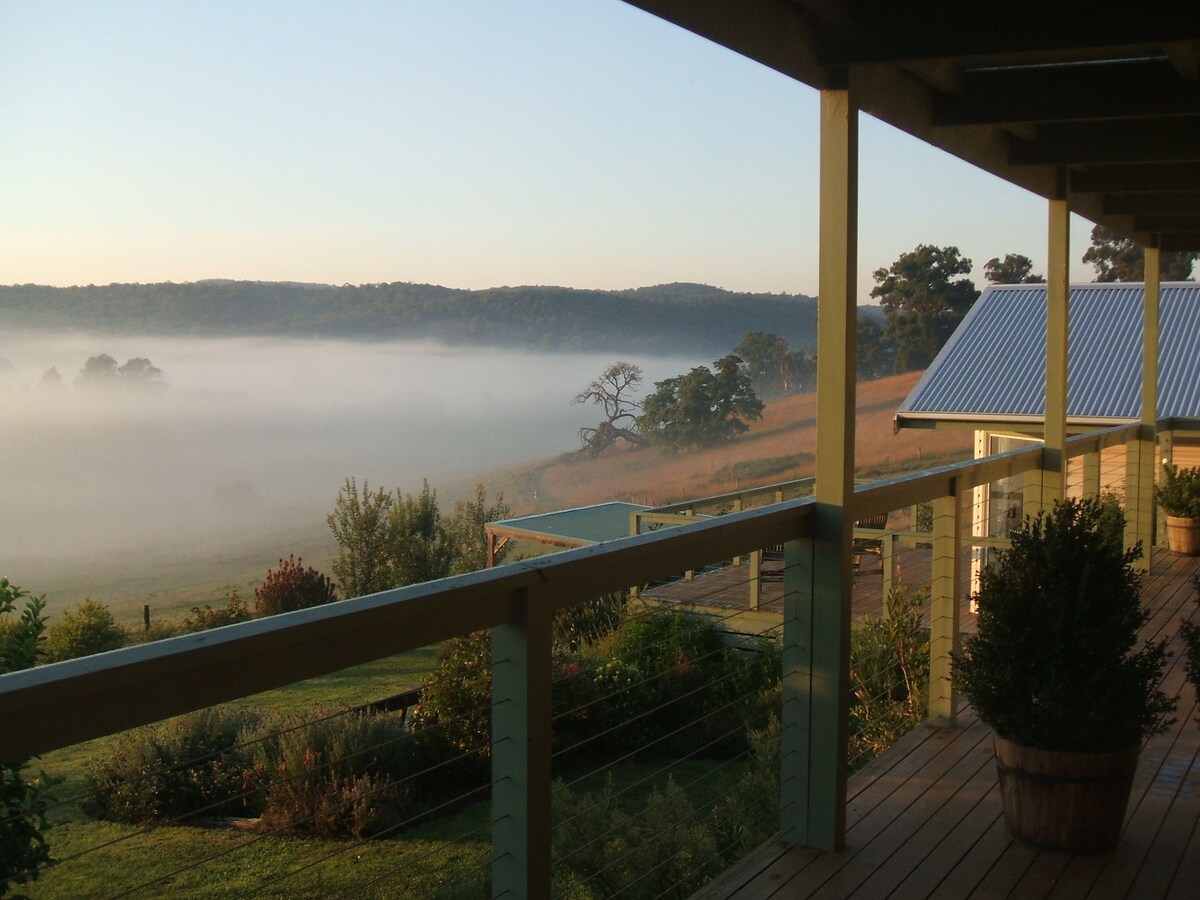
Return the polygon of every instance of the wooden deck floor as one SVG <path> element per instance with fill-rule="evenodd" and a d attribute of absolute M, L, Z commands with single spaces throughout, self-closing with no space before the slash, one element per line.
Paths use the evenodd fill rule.
<path fill-rule="evenodd" d="M 691 606 L 710 612 L 717 610 L 736 611 L 749 609 L 749 565 L 737 566 L 726 565 L 702 571 L 690 580 L 679 580 L 643 589 L 641 596 L 647 600 Z M 883 571 L 878 558 L 867 553 L 853 579 L 852 618 L 857 622 L 868 616 L 877 616 L 881 614 L 883 594 Z M 927 588 L 931 575 L 932 550 L 900 547 L 896 555 L 896 576 L 913 589 Z M 781 616 L 783 604 L 782 564 L 769 562 L 764 565 L 764 573 L 759 610 Z M 961 569 L 961 596 L 966 598 L 970 571 L 970 549 L 964 551 Z M 965 599 L 961 610 L 963 631 L 973 630 L 974 618 L 969 609 L 969 601 Z"/>
<path fill-rule="evenodd" d="M 1005 831 L 998 794 L 990 731 L 965 708 L 955 729 L 917 729 L 850 779 L 845 850 L 833 854 L 768 843 L 696 896 L 710 898 L 925 898 L 1004 897 L 1027 898 L 1192 898 L 1200 896 L 1200 729 L 1195 695 L 1185 680 L 1183 657 L 1178 646 L 1163 687 L 1180 698 L 1175 724 L 1164 734 L 1151 738 L 1142 753 L 1119 849 L 1108 855 L 1080 856 L 1032 849 L 1011 839 Z M 1200 621 L 1190 581 L 1200 561 L 1157 551 L 1143 597 L 1154 612 L 1144 632 L 1148 637 L 1176 634 L 1181 617 Z"/>

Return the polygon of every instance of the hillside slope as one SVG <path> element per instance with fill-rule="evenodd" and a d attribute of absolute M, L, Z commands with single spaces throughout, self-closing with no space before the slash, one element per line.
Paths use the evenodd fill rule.
<path fill-rule="evenodd" d="M 762 419 L 752 423 L 749 432 L 729 443 L 668 457 L 653 449 L 615 449 L 596 459 L 570 454 L 493 475 L 486 481 L 504 492 L 515 512 L 525 513 L 622 499 L 656 505 L 812 475 L 814 471 L 816 444 L 816 395 L 811 393 L 768 402 Z M 909 373 L 865 383 L 858 386 L 856 464 L 860 477 L 881 477 L 879 471 L 900 468 L 913 461 L 969 457 L 972 445 L 972 432 L 960 430 L 929 430 L 892 432 L 895 411 L 922 373 Z"/>
<path fill-rule="evenodd" d="M 433 339 L 457 346 L 519 347 L 536 350 L 651 351 L 721 355 L 730 351 L 748 331 L 770 331 L 785 337 L 793 348 L 811 348 L 815 342 L 816 299 L 800 294 L 739 293 L 705 285 L 681 283 L 612 291 L 543 286 L 500 287 L 477 291 L 408 283 L 331 286 L 221 280 L 179 284 L 123 284 L 62 288 L 33 285 L 0 286 L 0 326 L 7 330 L 86 330 L 124 334 L 174 334 L 216 336 L 311 336 L 368 339 Z M 864 315 L 878 316 L 877 307 L 865 307 Z"/>

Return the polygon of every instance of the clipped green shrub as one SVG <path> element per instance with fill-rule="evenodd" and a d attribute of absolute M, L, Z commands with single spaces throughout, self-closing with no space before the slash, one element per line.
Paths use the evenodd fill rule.
<path fill-rule="evenodd" d="M 76 609 L 66 611 L 59 622 L 51 625 L 46 633 L 45 656 L 50 661 L 61 661 L 87 656 L 120 648 L 128 642 L 128 636 L 124 629 L 116 622 L 107 606 L 87 597 Z"/>
<path fill-rule="evenodd" d="M 302 559 L 290 555 L 287 560 L 280 559 L 278 570 L 269 570 L 265 580 L 255 591 L 255 614 L 261 617 L 323 605 L 337 600 L 336 591 L 330 578 L 311 567 L 306 569 L 302 564 Z"/>
<path fill-rule="evenodd" d="M 85 811 L 94 817 L 129 823 L 176 821 L 196 815 L 243 815 L 254 810 L 244 798 L 244 774 L 251 765 L 250 754 L 241 746 L 261 724 L 260 716 L 252 711 L 216 706 L 157 724 L 123 733 L 87 765 Z"/>
<path fill-rule="evenodd" d="M 240 597 L 237 589 L 230 589 L 226 595 L 226 605 L 215 607 L 209 604 L 191 608 L 192 615 L 183 619 L 182 630 L 186 633 L 198 632 L 250 620 L 253 616 L 246 604 Z"/>
<path fill-rule="evenodd" d="M 1182 468 L 1171 465 L 1163 465 L 1159 480 L 1155 486 L 1155 499 L 1166 515 L 1185 518 L 1200 518 L 1200 467 Z"/>
<path fill-rule="evenodd" d="M 296 716 L 273 723 L 272 736 L 256 745 L 254 765 L 249 779 L 261 789 L 263 810 L 261 818 L 263 826 L 275 832 L 307 834 L 324 837 L 366 837 L 396 827 L 409 813 L 408 789 L 399 783 L 412 767 L 414 752 L 407 739 L 408 733 L 400 719 L 390 714 L 347 712 L 310 721 Z"/>

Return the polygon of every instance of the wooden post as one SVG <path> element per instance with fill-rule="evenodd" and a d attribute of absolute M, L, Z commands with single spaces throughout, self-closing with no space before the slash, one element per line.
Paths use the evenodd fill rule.
<path fill-rule="evenodd" d="M 882 581 L 882 614 L 885 618 L 889 614 L 887 599 L 894 587 L 895 573 L 895 562 L 897 535 L 889 532 L 883 536 L 881 551 Z"/>
<path fill-rule="evenodd" d="M 852 520 L 846 508 L 853 496 L 856 330 L 857 324 L 857 156 L 858 112 L 846 83 L 821 91 L 820 180 L 820 259 L 818 329 L 818 398 L 814 538 L 809 549 L 799 540 L 785 544 L 785 591 L 781 783 L 781 836 L 787 842 L 833 851 L 844 846 L 847 769 L 848 672 L 851 585 L 850 558 Z"/>
<path fill-rule="evenodd" d="M 1082 492 L 1085 497 L 1099 497 L 1101 490 L 1101 456 L 1099 452 L 1084 454 L 1082 460 Z"/>
<path fill-rule="evenodd" d="M 552 755 L 551 650 L 552 610 L 543 589 L 528 589 L 519 604 L 521 621 L 492 628 L 492 896 L 549 897 L 551 889 L 551 765 Z"/>
<path fill-rule="evenodd" d="M 961 563 L 961 500 L 955 483 L 952 496 L 934 499 L 934 526 L 931 590 L 931 607 L 929 723 L 938 727 L 948 728 L 956 725 L 956 710 L 952 674 L 952 659 L 960 648 L 960 607 L 958 595 Z"/>
<path fill-rule="evenodd" d="M 740 512 L 743 508 L 743 502 L 742 497 L 738 496 L 733 501 L 733 512 Z M 741 555 L 734 557 L 732 561 L 734 566 L 740 566 L 742 561 Z"/>
<path fill-rule="evenodd" d="M 761 598 L 761 583 L 763 550 L 754 550 L 750 555 L 749 587 L 750 589 L 749 608 L 755 610 L 759 609 Z"/>
<path fill-rule="evenodd" d="M 1070 212 L 1066 190 L 1066 173 L 1064 169 L 1059 174 L 1060 183 L 1057 197 L 1049 200 L 1048 245 L 1046 355 L 1044 444 L 1045 454 L 1041 488 L 1043 509 L 1064 497 L 1066 467 L 1067 407 L 1069 292 L 1069 238 Z"/>
<path fill-rule="evenodd" d="M 1126 459 L 1126 514 L 1125 547 L 1134 547 L 1140 540 L 1143 550 L 1142 556 L 1134 563 L 1135 568 L 1146 572 L 1150 570 L 1154 522 L 1153 505 L 1156 447 L 1158 360 L 1161 253 L 1158 247 L 1147 247 L 1145 251 L 1142 367 L 1141 390 L 1141 413 L 1138 437 L 1128 444 Z"/>

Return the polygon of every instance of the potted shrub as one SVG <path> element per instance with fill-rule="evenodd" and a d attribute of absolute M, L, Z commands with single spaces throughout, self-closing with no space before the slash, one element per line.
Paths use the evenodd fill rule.
<path fill-rule="evenodd" d="M 1132 567 L 1142 548 L 1123 549 L 1118 536 L 1104 526 L 1104 506 L 1097 500 L 1066 501 L 1026 522 L 1011 534 L 1011 544 L 981 576 L 977 633 L 966 638 L 955 668 L 968 701 L 993 730 L 1006 823 L 1013 836 L 1036 846 L 1097 853 L 1114 847 L 1119 835 L 1143 739 L 1164 729 L 1175 702 L 1158 689 L 1167 642 L 1139 644 L 1138 633 L 1149 617 L 1140 602 L 1140 577 Z"/>
<path fill-rule="evenodd" d="M 1200 555 L 1200 466 L 1182 469 L 1165 463 L 1159 480 L 1155 487 L 1155 499 L 1165 514 L 1169 547 L 1172 551 L 1194 556 Z"/>

